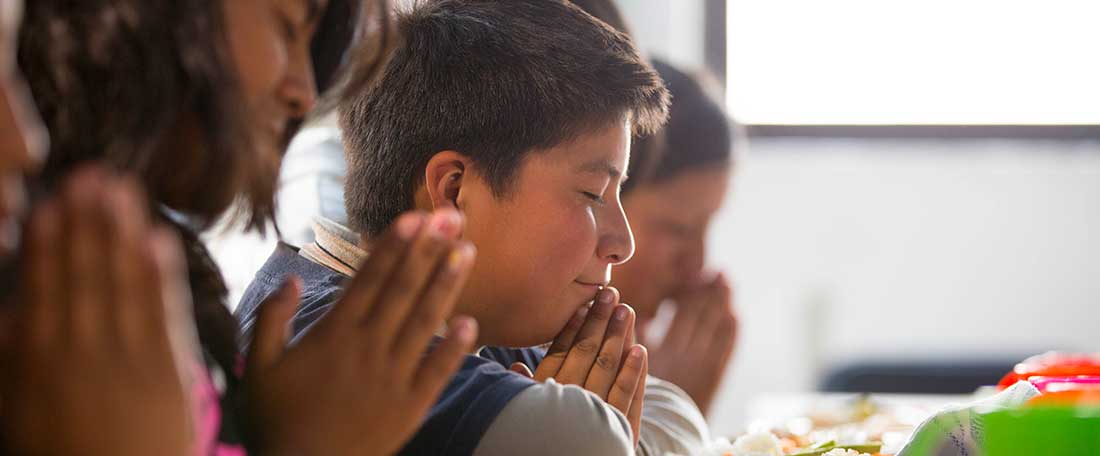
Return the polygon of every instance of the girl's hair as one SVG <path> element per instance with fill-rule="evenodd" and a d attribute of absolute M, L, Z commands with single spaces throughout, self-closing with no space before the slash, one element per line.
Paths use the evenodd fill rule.
<path fill-rule="evenodd" d="M 581 8 L 586 12 L 609 25 L 613 28 L 626 35 L 631 36 L 631 31 L 625 19 L 613 0 L 569 0 L 574 4 Z"/>
<path fill-rule="evenodd" d="M 40 183 L 48 189 L 79 163 L 95 161 L 138 176 L 148 190 L 153 209 L 164 216 L 170 187 L 187 189 L 187 199 L 172 207 L 191 217 L 188 224 L 167 215 L 161 218 L 177 227 L 185 243 L 197 323 L 204 347 L 226 368 L 236 367 L 236 323 L 225 305 L 226 288 L 217 267 L 192 227 L 207 228 L 239 200 L 240 216 L 250 229 L 263 229 L 273 218 L 280 152 L 257 147 L 251 137 L 250 122 L 228 44 L 223 4 L 224 0 L 35 0 L 27 2 L 19 45 L 19 62 L 51 134 L 51 149 Z M 371 82 L 380 52 L 390 40 L 386 1 L 333 0 L 322 19 L 314 44 L 319 88 L 360 86 Z M 194 149 L 185 153 L 167 153 L 165 144 L 180 140 L 179 126 L 191 123 L 202 136 Z M 370 20 L 379 20 L 380 45 L 366 43 Z M 353 39 L 365 42 L 352 47 Z"/>
<path fill-rule="evenodd" d="M 683 172 L 710 167 L 729 165 L 733 160 L 733 131 L 732 124 L 719 101 L 707 91 L 699 77 L 686 73 L 659 59 L 654 59 L 653 65 L 664 81 L 672 97 L 668 122 L 657 134 L 641 138 L 636 137 L 632 143 L 630 179 L 624 185 L 622 190 L 625 195 L 638 186 L 660 182 L 679 175 Z"/>

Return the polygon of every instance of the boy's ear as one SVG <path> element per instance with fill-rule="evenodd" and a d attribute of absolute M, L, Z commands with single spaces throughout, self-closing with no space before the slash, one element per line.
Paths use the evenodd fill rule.
<path fill-rule="evenodd" d="M 459 152 L 447 150 L 435 154 L 429 161 L 425 169 L 425 185 L 432 209 L 452 208 L 459 209 L 458 200 L 460 190 L 467 176 L 472 160 Z"/>

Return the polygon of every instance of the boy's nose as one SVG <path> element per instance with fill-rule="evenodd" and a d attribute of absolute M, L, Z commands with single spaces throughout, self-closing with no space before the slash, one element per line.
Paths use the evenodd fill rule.
<path fill-rule="evenodd" d="M 633 256 L 635 249 L 635 245 L 631 229 L 625 214 L 620 207 L 609 211 L 611 216 L 604 218 L 599 242 L 597 248 L 597 255 L 612 265 L 622 264 Z"/>

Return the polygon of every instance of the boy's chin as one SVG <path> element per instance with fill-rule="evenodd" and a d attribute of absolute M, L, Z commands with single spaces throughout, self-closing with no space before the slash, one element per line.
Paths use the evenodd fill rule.
<path fill-rule="evenodd" d="M 546 346 L 547 348 L 553 341 L 553 335 L 549 338 L 527 337 L 516 337 L 503 346 L 515 348 L 530 348 Z"/>
<path fill-rule="evenodd" d="M 485 340 L 485 345 L 519 348 L 533 347 L 551 343 L 564 328 L 584 301 L 578 300 L 567 307 L 556 304 L 568 300 L 581 299 L 574 296 L 556 296 L 552 299 L 542 300 L 533 297 L 523 301 L 510 303 L 507 313 L 501 313 L 505 320 L 497 320 L 492 323 L 494 327 L 491 336 L 487 330 L 483 330 L 483 334 L 494 340 Z"/>
<path fill-rule="evenodd" d="M 550 344 L 558 334 L 562 328 L 550 329 L 552 328 L 534 328 L 529 326 L 525 327 L 517 325 L 518 331 L 514 331 L 502 335 L 500 342 L 490 344 L 504 347 L 521 348 L 535 347 Z"/>

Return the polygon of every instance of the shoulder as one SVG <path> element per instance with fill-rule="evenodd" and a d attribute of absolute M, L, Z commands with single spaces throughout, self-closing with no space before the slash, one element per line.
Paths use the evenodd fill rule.
<path fill-rule="evenodd" d="M 677 453 L 675 454 L 695 454 L 712 442 L 706 419 L 687 393 L 673 383 L 651 376 L 647 376 L 645 393 L 641 421 L 641 443 L 643 447 L 654 450 L 650 454 Z"/>
<path fill-rule="evenodd" d="M 429 413 L 419 431 L 406 446 L 401 454 L 471 454 L 484 433 L 504 408 L 522 392 L 538 384 L 532 380 L 505 369 L 500 363 L 473 355 L 468 355 Z"/>
<path fill-rule="evenodd" d="M 347 277 L 300 256 L 295 248 L 284 243 L 279 243 L 269 258 L 257 273 L 243 294 L 235 312 L 241 328 L 239 344 L 245 351 L 251 340 L 252 332 L 262 304 L 269 296 L 279 289 L 289 277 L 294 276 L 301 278 L 303 286 L 299 306 L 293 320 L 293 338 L 298 336 L 309 329 L 338 299 L 342 292 L 342 286 Z"/>
<path fill-rule="evenodd" d="M 563 385 L 550 380 L 545 383 L 528 389 L 516 397 L 497 417 L 480 443 L 475 454 L 482 455 L 515 454 L 544 455 L 559 454 L 582 455 L 633 455 L 633 441 L 629 424 L 623 414 L 616 410 L 594 394 L 574 385 Z"/>

